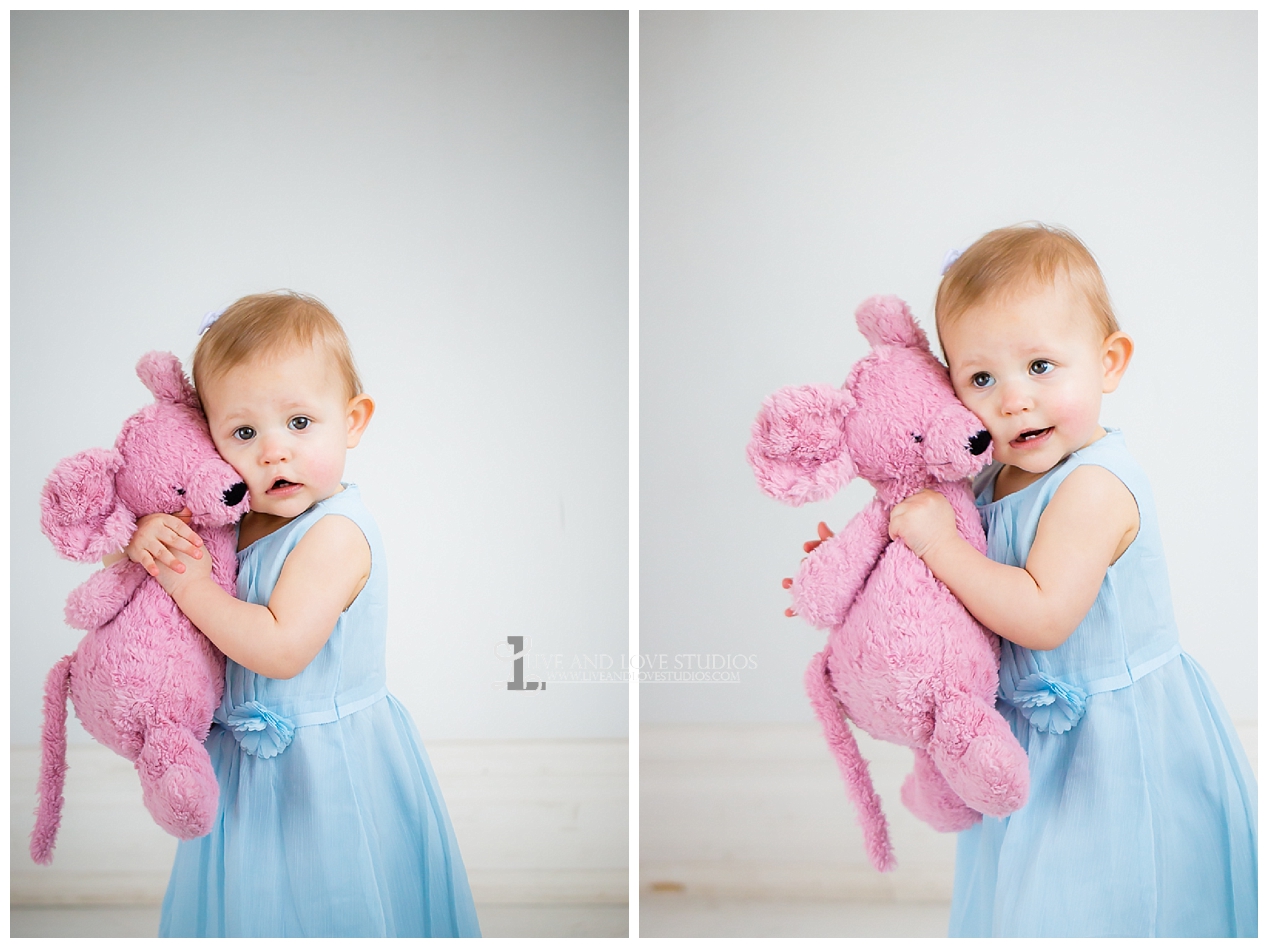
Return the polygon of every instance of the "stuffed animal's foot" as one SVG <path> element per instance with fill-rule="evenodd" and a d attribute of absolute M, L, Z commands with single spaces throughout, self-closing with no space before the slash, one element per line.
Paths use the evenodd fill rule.
<path fill-rule="evenodd" d="M 984 702 L 963 696 L 938 706 L 934 735 L 928 749 L 932 759 L 955 792 L 967 805 L 987 816 L 1005 816 L 1019 809 L 1026 803 L 1029 786 L 1028 758 L 1002 716 Z"/>
<path fill-rule="evenodd" d="M 147 731 L 145 744 L 136 762 L 142 785 L 144 804 L 158 824 L 169 833 L 181 839 L 190 839 L 205 835 L 210 832 L 216 813 L 218 798 L 218 782 L 207 752 L 189 730 L 169 723 L 166 727 L 152 727 Z"/>
<path fill-rule="evenodd" d="M 913 814 L 940 832 L 957 832 L 968 828 L 981 820 L 981 814 L 966 805 L 950 786 L 924 750 L 915 748 L 915 769 L 905 780 L 901 793 L 902 801 Z"/>

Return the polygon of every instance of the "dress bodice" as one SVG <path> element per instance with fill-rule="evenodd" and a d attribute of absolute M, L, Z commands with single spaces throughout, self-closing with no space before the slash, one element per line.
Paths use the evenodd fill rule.
<path fill-rule="evenodd" d="M 1001 465 L 994 464 L 980 475 L 974 487 L 987 538 L 987 555 L 994 561 L 1024 568 L 1042 514 L 1066 477 L 1082 465 L 1097 465 L 1110 471 L 1128 488 L 1136 502 L 1140 519 L 1138 534 L 1117 561 L 1108 568 L 1095 601 L 1086 616 L 1066 641 L 1051 651 L 1030 650 L 1005 640 L 1001 644 L 1001 697 L 1018 708 L 1033 726 L 1061 732 L 1078 723 L 1086 697 L 1125 686 L 1179 654 L 1179 638 L 1171 603 L 1163 546 L 1148 479 L 1127 451 L 1121 431 L 1109 428 L 1105 436 L 1073 453 L 1034 483 L 997 501 L 993 499 L 994 482 Z"/>
<path fill-rule="evenodd" d="M 270 679 L 227 659 L 225 693 L 215 719 L 223 725 L 239 723 L 230 716 L 251 713 L 243 709 L 264 709 L 294 727 L 335 721 L 386 694 L 387 571 L 383 545 L 377 526 L 362 504 L 356 485 L 346 485 L 344 490 L 320 502 L 278 530 L 262 538 L 238 552 L 237 598 L 266 606 L 288 555 L 321 517 L 338 514 L 354 522 L 365 536 L 371 551 L 371 574 L 350 606 L 339 617 L 326 645 L 304 670 L 290 679 Z"/>

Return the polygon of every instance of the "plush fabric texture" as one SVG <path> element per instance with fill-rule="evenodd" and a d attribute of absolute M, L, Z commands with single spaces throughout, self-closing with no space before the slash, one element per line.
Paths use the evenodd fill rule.
<path fill-rule="evenodd" d="M 967 479 L 991 461 L 989 438 L 978 421 L 955 397 L 946 370 L 930 351 L 927 339 L 901 299 L 880 295 L 864 302 L 856 312 L 857 324 L 874 349 L 851 369 L 843 389 L 822 385 L 784 389 L 767 398 L 755 422 L 747 454 L 760 486 L 769 496 L 796 505 L 830 496 L 857 475 L 873 485 L 877 495 L 839 534 L 820 544 L 804 561 L 791 587 L 794 610 L 814 626 L 830 631 L 826 649 L 813 659 L 805 677 L 810 699 L 857 810 L 870 860 L 882 872 L 896 865 L 885 818 L 848 722 L 875 737 L 914 748 L 916 764 L 901 793 L 910 811 L 940 831 L 959 831 L 980 821 L 982 813 L 1000 817 L 1022 807 L 1029 793 L 1027 756 L 995 707 L 1000 649 L 998 638 L 985 630 L 902 542 L 890 542 L 887 525 L 892 507 L 923 488 L 938 490 L 952 503 L 959 531 L 981 552 L 986 542 Z"/>
<path fill-rule="evenodd" d="M 218 783 L 203 745 L 223 691 L 224 656 L 187 620 L 161 586 L 138 565 L 126 559 L 100 571 L 71 593 L 64 610 L 68 624 L 88 632 L 74 653 L 58 661 L 46 681 L 37 821 L 31 839 L 31 855 L 38 863 L 50 863 L 60 819 L 66 760 L 66 701 L 69 697 L 85 729 L 98 741 L 134 762 L 140 776 L 145 805 L 160 826 L 183 840 L 208 833 L 217 808 Z M 236 522 L 247 510 L 246 489 L 234 469 L 218 456 L 194 392 L 174 355 L 156 352 L 142 357 L 136 371 L 156 400 L 127 420 L 113 450 L 89 449 L 59 463 L 48 480 L 41 499 L 41 527 L 62 556 L 87 563 L 128 544 L 138 518 L 154 512 L 176 513 L 187 506 L 193 514 L 192 525 L 212 557 L 214 579 L 232 595 L 236 576 Z"/>

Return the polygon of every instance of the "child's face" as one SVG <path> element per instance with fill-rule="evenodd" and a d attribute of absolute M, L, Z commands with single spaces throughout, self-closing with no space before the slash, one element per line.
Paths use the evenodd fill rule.
<path fill-rule="evenodd" d="M 994 459 L 1035 474 L 1047 472 L 1069 454 L 1087 445 L 1105 433 L 1098 423 L 1102 394 L 1114 390 L 1130 356 L 1130 340 L 1119 332 L 1103 339 L 1087 302 L 1063 278 L 1054 285 L 1029 288 L 973 306 L 941 334 L 954 389 L 965 405 L 981 420 L 992 436 Z"/>
<path fill-rule="evenodd" d="M 356 446 L 373 410 L 373 404 L 364 394 L 349 400 L 333 363 L 319 347 L 305 351 L 299 350 L 243 363 L 202 385 L 200 392 L 215 445 L 223 458 L 231 464 L 248 486 L 251 511 L 289 519 L 340 491 L 347 449 Z"/>

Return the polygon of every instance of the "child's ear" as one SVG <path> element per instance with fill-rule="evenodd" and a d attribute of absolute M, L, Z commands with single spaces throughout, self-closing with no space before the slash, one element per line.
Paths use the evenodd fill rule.
<path fill-rule="evenodd" d="M 1134 349 L 1134 345 L 1130 337 L 1121 331 L 1107 336 L 1102 345 L 1103 385 L 1103 394 L 1115 391 L 1130 362 Z"/>
<path fill-rule="evenodd" d="M 357 446 L 374 412 L 375 404 L 369 396 L 363 393 L 355 396 L 348 401 L 347 414 L 348 433 L 347 448 L 353 448 Z"/>

